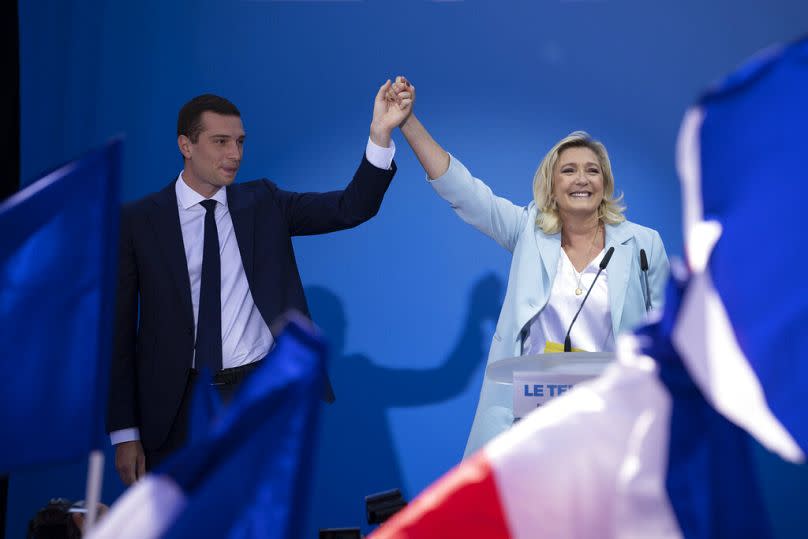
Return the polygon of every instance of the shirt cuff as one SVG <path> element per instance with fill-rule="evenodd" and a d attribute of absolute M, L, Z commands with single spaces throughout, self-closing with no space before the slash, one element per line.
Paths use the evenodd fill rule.
<path fill-rule="evenodd" d="M 391 146 L 389 147 L 381 147 L 368 138 L 368 143 L 366 149 L 366 157 L 369 163 L 378 168 L 385 170 L 390 170 L 395 152 L 395 143 L 392 139 L 390 140 Z"/>
<path fill-rule="evenodd" d="M 121 443 L 139 440 L 140 439 L 139 430 L 136 426 L 135 427 L 117 430 L 110 433 L 110 439 L 113 446 Z"/>

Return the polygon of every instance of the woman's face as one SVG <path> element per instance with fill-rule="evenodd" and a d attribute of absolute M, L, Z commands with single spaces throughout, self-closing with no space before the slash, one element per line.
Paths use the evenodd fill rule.
<path fill-rule="evenodd" d="M 553 195 L 557 203 L 560 217 L 569 216 L 590 217 L 596 215 L 604 194 L 604 183 L 601 165 L 597 155 L 590 149 L 586 147 L 572 147 L 564 150 L 560 153 L 553 172 Z"/>

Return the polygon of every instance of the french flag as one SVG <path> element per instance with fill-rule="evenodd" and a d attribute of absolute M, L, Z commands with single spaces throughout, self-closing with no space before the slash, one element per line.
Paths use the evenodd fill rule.
<path fill-rule="evenodd" d="M 663 314 L 633 335 L 619 337 L 617 359 L 597 380 L 577 385 L 570 393 L 540 408 L 444 476 L 373 534 L 372 539 L 438 537 L 527 538 L 543 537 L 705 537 L 769 537 L 771 533 L 750 454 L 753 439 L 790 462 L 804 462 L 808 439 L 808 331 L 808 294 L 798 291 L 799 271 L 808 265 L 806 245 L 791 242 L 805 229 L 805 205 L 801 193 L 808 181 L 806 126 L 808 122 L 808 37 L 762 52 L 708 91 L 684 117 L 677 150 L 683 193 L 687 266 L 674 264 Z"/>
<path fill-rule="evenodd" d="M 88 536 L 94 539 L 125 539 L 221 537 L 254 537 L 288 539 L 301 536 L 307 503 L 320 396 L 323 390 L 326 349 L 319 334 L 308 321 L 292 313 L 285 322 L 273 324 L 272 333 L 277 336 L 275 347 L 242 385 L 231 403 L 223 409 L 210 399 L 211 388 L 200 380 L 195 397 L 191 440 L 188 445 L 159 468 L 129 488 Z M 207 419 L 205 410 L 216 415 Z"/>

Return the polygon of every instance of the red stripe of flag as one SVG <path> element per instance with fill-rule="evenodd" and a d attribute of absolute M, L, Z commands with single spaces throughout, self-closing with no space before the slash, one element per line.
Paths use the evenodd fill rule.
<path fill-rule="evenodd" d="M 474 456 L 457 466 L 429 487 L 410 504 L 375 531 L 368 539 L 408 539 L 439 537 L 444 538 L 458 538 L 481 537 L 488 539 L 509 539 L 510 535 L 496 485 L 492 469 L 483 451 L 479 451 Z"/>

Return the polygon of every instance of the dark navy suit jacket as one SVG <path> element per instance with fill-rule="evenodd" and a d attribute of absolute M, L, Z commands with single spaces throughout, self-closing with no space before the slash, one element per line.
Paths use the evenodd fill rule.
<path fill-rule="evenodd" d="M 189 277 L 182 236 L 174 180 L 165 189 L 125 206 L 122 211 L 116 320 L 107 425 L 108 432 L 138 426 L 144 448 L 153 450 L 159 448 L 167 437 L 180 406 L 192 364 L 194 345 L 194 326 Z M 364 158 L 346 190 L 323 193 L 296 193 L 283 190 L 267 179 L 227 186 L 228 205 L 244 269 L 254 301 L 265 322 L 270 325 L 281 315 L 292 308 L 309 315 L 291 241 L 292 236 L 320 234 L 354 227 L 376 215 L 395 171 L 376 168 Z"/>

